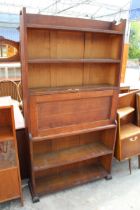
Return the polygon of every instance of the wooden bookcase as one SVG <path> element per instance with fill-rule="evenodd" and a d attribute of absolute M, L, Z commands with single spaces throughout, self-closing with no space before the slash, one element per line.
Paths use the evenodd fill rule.
<path fill-rule="evenodd" d="M 128 160 L 129 162 L 129 168 L 131 174 L 131 159 L 132 157 L 137 155 L 139 159 L 139 167 L 140 165 L 140 128 L 137 124 L 136 113 L 137 115 L 136 104 L 136 94 L 140 91 L 138 90 L 134 90 L 136 91 L 131 91 L 127 93 L 123 94 L 120 94 L 117 113 L 118 128 L 116 144 L 115 149 L 115 157 L 120 161 L 124 160 Z"/>
<path fill-rule="evenodd" d="M 0 203 L 14 199 L 20 198 L 21 200 L 22 205 L 23 205 L 22 192 L 21 187 L 21 183 L 19 167 L 19 162 L 18 158 L 17 145 L 16 138 L 14 121 L 13 112 L 13 107 L 11 106 L 6 106 L 4 107 L 0 106 Z"/>
<path fill-rule="evenodd" d="M 114 148 L 116 128 L 116 114 L 119 86 L 120 71 L 122 60 L 122 51 L 125 26 L 125 20 L 118 25 L 112 22 L 97 21 L 75 18 L 70 18 L 40 15 L 31 14 L 27 14 L 24 8 L 21 15 L 20 33 L 21 37 L 22 80 L 23 86 L 24 108 L 26 123 L 30 138 L 31 174 L 31 189 L 34 201 L 37 200 L 39 195 L 55 191 L 103 177 L 110 178 L 111 169 L 111 165 Z"/>

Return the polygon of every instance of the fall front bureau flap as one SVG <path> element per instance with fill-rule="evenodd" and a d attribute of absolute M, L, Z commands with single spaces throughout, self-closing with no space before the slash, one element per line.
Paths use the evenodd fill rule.
<path fill-rule="evenodd" d="M 117 91 L 113 90 L 102 90 L 98 91 L 78 91 L 66 93 L 59 93 L 40 95 L 30 95 L 30 131 L 33 136 L 43 136 L 45 135 L 49 137 L 51 135 L 57 135 L 53 137 L 57 137 L 58 133 L 66 133 L 70 131 L 74 133 L 74 130 L 79 130 L 84 132 L 84 130 L 91 129 L 96 126 L 102 126 L 107 125 L 115 121 L 116 104 L 117 96 Z"/>

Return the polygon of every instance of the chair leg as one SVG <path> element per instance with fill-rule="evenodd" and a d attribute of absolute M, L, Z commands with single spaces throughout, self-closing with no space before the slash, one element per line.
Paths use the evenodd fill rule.
<path fill-rule="evenodd" d="M 140 155 L 138 155 L 138 168 L 140 168 Z"/>
<path fill-rule="evenodd" d="M 131 175 L 131 159 L 128 159 L 129 163 L 129 169 Z"/>

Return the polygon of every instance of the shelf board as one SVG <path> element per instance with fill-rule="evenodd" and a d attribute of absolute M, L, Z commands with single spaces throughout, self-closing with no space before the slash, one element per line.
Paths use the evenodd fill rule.
<path fill-rule="evenodd" d="M 93 166 L 92 164 L 92 166 L 82 167 L 74 170 L 61 173 L 55 176 L 47 177 L 41 177 L 36 179 L 36 189 L 37 193 L 41 195 L 41 194 L 48 193 L 64 189 L 70 187 L 74 186 L 95 180 L 108 176 L 106 175 L 108 174 L 102 166 L 98 165 Z"/>
<path fill-rule="evenodd" d="M 31 137 L 31 140 L 34 142 L 38 142 L 45 141 L 49 139 L 58 138 L 69 136 L 76 135 L 80 134 L 87 133 L 95 131 L 99 131 L 99 130 L 115 128 L 116 126 L 115 121 L 113 125 L 111 120 L 104 120 L 106 121 L 102 121 L 102 125 L 103 126 L 99 126 L 101 123 L 100 121 L 79 125 L 67 126 L 67 129 L 65 126 L 65 133 L 63 128 L 64 127 L 55 129 L 50 129 L 44 132 L 41 133 L 43 134 L 37 137 Z"/>
<path fill-rule="evenodd" d="M 99 142 L 96 142 L 96 143 L 84 145 L 81 145 L 76 147 L 63 150 L 59 151 L 52 152 L 50 153 L 36 154 L 34 158 L 33 165 L 34 163 L 34 169 L 35 171 L 44 170 L 65 165 L 70 164 L 77 162 L 83 161 L 89 159 L 94 158 L 105 155 L 110 154 L 112 154 L 112 150 L 106 147 L 106 146 Z"/>
<path fill-rule="evenodd" d="M 30 95 L 43 95 L 61 93 L 68 93 L 84 91 L 88 91 L 103 90 L 117 90 L 118 88 L 118 87 L 113 85 L 107 84 L 95 84 L 97 85 L 92 85 L 76 86 L 71 86 L 59 87 L 55 87 L 49 88 L 51 87 L 46 88 L 48 87 L 36 88 L 31 88 L 29 89 L 30 93 Z"/>
<path fill-rule="evenodd" d="M 136 110 L 132 107 L 123 107 L 125 108 L 121 108 L 117 110 L 117 114 L 118 113 L 120 118 L 122 118 L 135 111 Z"/>
<path fill-rule="evenodd" d="M 129 123 L 129 124 L 122 125 L 120 131 L 120 139 L 122 140 L 130 137 L 136 135 L 140 134 L 140 127 L 137 126 L 133 124 Z"/>
<path fill-rule="evenodd" d="M 46 29 L 59 30 L 74 31 L 89 32 L 97 33 L 110 34 L 118 35 L 122 35 L 125 33 L 123 32 L 112 30 L 97 29 L 89 28 L 75 27 L 61 26 L 41 24 L 35 24 L 27 23 L 27 28 L 35 28 Z"/>
<path fill-rule="evenodd" d="M 70 58 L 72 59 L 68 58 L 66 59 L 56 58 L 52 59 L 54 58 L 31 58 L 33 59 L 29 59 L 28 62 L 29 64 L 33 64 L 36 63 L 34 64 L 40 63 L 38 64 L 45 63 L 49 63 L 47 64 L 55 63 L 59 63 L 57 64 L 62 63 L 62 64 L 65 63 L 120 63 L 120 60 L 118 59 L 96 59 L 98 58 L 91 59 L 89 58 L 85 59 L 76 59 L 72 58 L 74 59 Z"/>
<path fill-rule="evenodd" d="M 13 133 L 11 129 L 11 128 L 5 126 L 1 126 L 3 127 L 0 127 L 0 142 L 9 141 L 14 139 Z"/>

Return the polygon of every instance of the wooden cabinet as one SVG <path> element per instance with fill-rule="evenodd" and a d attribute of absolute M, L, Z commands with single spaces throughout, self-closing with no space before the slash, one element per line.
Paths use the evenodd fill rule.
<path fill-rule="evenodd" d="M 9 106 L 5 107 L 0 107 L 0 202 L 4 202 L 10 200 L 20 198 L 21 200 L 22 205 L 23 205 L 20 176 L 19 165 L 18 157 L 17 152 L 17 147 L 15 129 L 13 113 L 13 108 L 12 106 Z"/>
<path fill-rule="evenodd" d="M 117 115 L 118 123 L 118 128 L 116 145 L 115 150 L 115 156 L 119 161 L 128 159 L 129 160 L 129 164 L 130 174 L 131 172 L 131 157 L 138 155 L 140 155 L 140 127 L 137 126 L 136 117 L 136 93 L 139 91 L 134 91 L 120 95 L 119 100 Z"/>
<path fill-rule="evenodd" d="M 30 184 L 34 201 L 37 200 L 38 195 L 55 191 L 104 177 L 110 178 L 111 169 L 111 165 L 114 148 L 116 129 L 116 113 L 118 97 L 120 72 L 122 57 L 122 50 L 125 27 L 125 20 L 118 25 L 114 23 L 110 22 L 50 16 L 26 14 L 25 8 L 21 14 L 21 22 L 20 26 L 21 34 L 22 81 L 23 85 L 24 112 L 26 123 L 30 138 L 30 145 L 31 167 L 32 175 Z"/>

